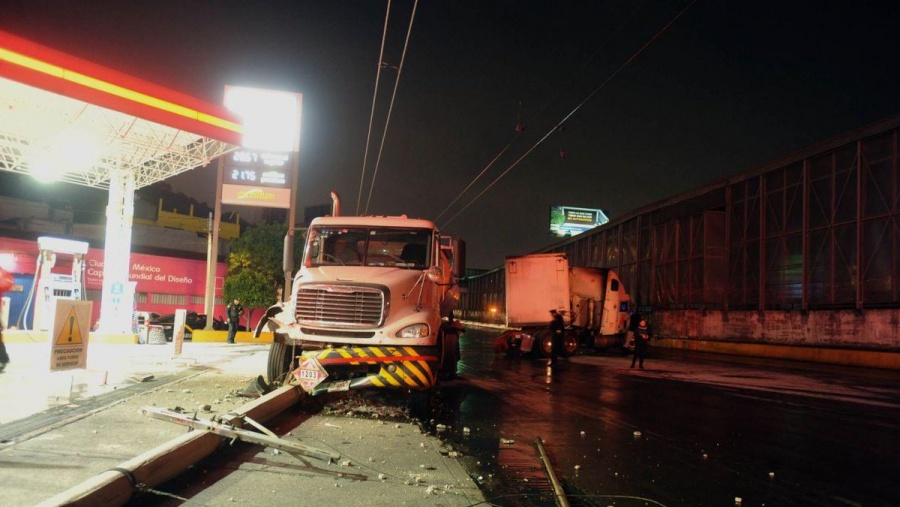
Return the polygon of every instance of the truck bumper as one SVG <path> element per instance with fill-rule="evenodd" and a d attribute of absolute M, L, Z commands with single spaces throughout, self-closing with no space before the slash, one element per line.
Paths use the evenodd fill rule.
<path fill-rule="evenodd" d="M 353 347 L 331 348 L 304 352 L 300 358 L 301 364 L 308 359 L 315 359 L 328 374 L 323 381 L 307 391 L 312 395 L 331 392 L 373 388 L 406 388 L 418 390 L 429 389 L 435 385 L 438 368 L 439 352 L 437 347 L 369 346 L 371 347 Z"/>

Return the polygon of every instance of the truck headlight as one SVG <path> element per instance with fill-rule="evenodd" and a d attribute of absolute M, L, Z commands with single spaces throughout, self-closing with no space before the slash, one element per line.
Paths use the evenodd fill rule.
<path fill-rule="evenodd" d="M 429 336 L 430 332 L 430 328 L 428 324 L 420 323 L 421 324 L 416 324 L 405 327 L 397 333 L 397 337 L 402 338 L 423 338 Z"/>

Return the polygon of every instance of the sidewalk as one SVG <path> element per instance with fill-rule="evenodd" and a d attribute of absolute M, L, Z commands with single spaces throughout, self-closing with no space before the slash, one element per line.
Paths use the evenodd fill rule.
<path fill-rule="evenodd" d="M 245 346 L 222 344 L 185 342 L 180 356 L 174 357 L 174 347 L 171 343 L 163 345 L 145 345 L 90 343 L 87 354 L 87 368 L 51 372 L 49 343 L 10 343 L 6 345 L 11 360 L 0 377 L 0 425 L 52 408 L 74 403 L 95 396 L 113 391 L 124 385 L 134 384 L 136 378 L 171 375 L 198 365 L 213 364 L 241 353 Z M 263 368 L 257 374 L 265 372 Z"/>
<path fill-rule="evenodd" d="M 234 394 L 246 388 L 265 368 L 269 344 L 186 343 L 181 357 L 173 359 L 171 345 L 92 345 L 88 353 L 89 368 L 85 371 L 47 372 L 49 357 L 44 344 L 11 344 L 9 369 L 0 376 L 0 430 L 56 410 L 73 415 L 25 437 L 0 443 L 0 482 L 3 486 L 4 505 L 37 505 L 136 457 L 186 435 L 186 427 L 141 415 L 140 407 L 182 408 L 206 420 L 237 410 L 249 401 Z M 271 449 L 240 443 L 219 449 L 210 459 L 203 460 L 170 482 L 155 487 L 205 505 L 233 504 L 266 505 L 288 502 L 383 505 L 431 505 L 466 506 L 485 501 L 482 494 L 454 454 L 438 439 L 421 431 L 417 424 L 385 420 L 377 415 L 365 417 L 338 402 L 320 411 L 309 411 L 303 403 L 286 411 L 289 415 L 268 427 L 279 435 L 311 446 L 341 453 L 337 463 L 298 459 Z M 141 497 L 144 505 L 156 505 L 173 499 L 135 492 L 133 499 Z M 91 401 L 107 400 L 127 391 L 127 396 L 91 409 Z M 132 379 L 151 376 L 155 379 L 139 384 Z"/>

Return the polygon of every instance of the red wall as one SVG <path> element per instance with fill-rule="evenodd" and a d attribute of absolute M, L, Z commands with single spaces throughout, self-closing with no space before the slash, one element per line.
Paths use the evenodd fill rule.
<path fill-rule="evenodd" d="M 147 303 L 137 303 L 137 310 L 163 314 L 174 313 L 175 309 L 182 308 L 204 314 L 203 303 L 191 304 L 191 296 L 201 296 L 205 295 L 206 277 L 206 261 L 194 260 L 136 253 L 132 253 L 130 260 L 131 266 L 129 280 L 136 282 L 136 292 L 148 294 Z M 0 237 L 0 254 L 11 253 L 15 256 L 11 272 L 34 275 L 38 251 L 37 241 L 24 240 Z M 104 250 L 96 248 L 89 248 L 85 264 L 85 285 L 87 290 L 101 290 L 103 277 Z M 187 303 L 183 305 L 163 304 L 155 304 L 151 302 L 153 293 L 185 295 Z M 64 254 L 58 254 L 53 273 L 71 273 L 71 256 Z M 226 274 L 226 264 L 216 263 L 215 294 L 221 297 L 223 281 Z M 217 305 L 214 311 L 215 316 L 225 315 L 224 305 Z M 92 321 L 96 321 L 99 315 L 99 300 L 94 306 Z"/>

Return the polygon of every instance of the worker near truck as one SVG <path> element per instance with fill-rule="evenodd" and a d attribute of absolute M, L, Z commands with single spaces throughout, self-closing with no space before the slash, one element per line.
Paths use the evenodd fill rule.
<path fill-rule="evenodd" d="M 235 336 L 239 326 L 240 317 L 244 315 L 244 310 L 238 298 L 235 298 L 232 304 L 228 305 L 226 312 L 228 320 L 228 329 L 227 342 L 231 344 L 235 343 Z"/>
<path fill-rule="evenodd" d="M 554 309 L 550 309 L 551 319 L 550 326 L 552 346 L 551 347 L 551 358 L 548 365 L 552 367 L 557 365 L 559 351 L 561 350 L 563 342 L 563 337 L 565 330 L 565 325 L 561 313 Z"/>
<path fill-rule="evenodd" d="M 635 329 L 634 332 L 635 347 L 632 359 L 631 368 L 634 368 L 636 362 L 639 363 L 640 370 L 644 368 L 643 364 L 646 355 L 646 351 L 652 334 L 650 327 L 645 318 L 642 318 Z"/>

